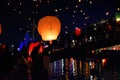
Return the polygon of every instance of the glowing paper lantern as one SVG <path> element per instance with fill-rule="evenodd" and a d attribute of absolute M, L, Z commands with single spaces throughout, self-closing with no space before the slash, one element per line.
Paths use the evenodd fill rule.
<path fill-rule="evenodd" d="M 2 25 L 0 23 L 0 35 L 2 32 Z"/>
<path fill-rule="evenodd" d="M 75 29 L 75 34 L 76 36 L 80 36 L 81 32 L 81 29 L 77 27 Z"/>
<path fill-rule="evenodd" d="M 47 41 L 49 41 L 56 40 L 60 32 L 61 26 L 60 20 L 56 17 L 54 16 L 46 16 L 42 18 L 41 18 L 38 23 L 38 31 L 42 38 L 42 40 Z"/>

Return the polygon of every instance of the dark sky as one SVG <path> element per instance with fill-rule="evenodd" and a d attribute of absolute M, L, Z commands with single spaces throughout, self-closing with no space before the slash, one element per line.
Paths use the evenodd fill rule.
<path fill-rule="evenodd" d="M 27 31 L 31 36 L 32 34 L 33 23 L 35 26 L 36 24 L 36 31 L 35 36 L 39 38 L 39 34 L 37 32 L 37 24 L 40 18 L 45 17 L 43 16 L 51 15 L 56 16 L 60 19 L 62 26 L 61 25 L 62 29 L 61 28 L 62 32 L 67 25 L 70 30 L 74 30 L 75 26 L 76 27 L 84 28 L 85 29 L 88 24 L 92 23 L 104 18 L 108 18 L 114 15 L 116 13 L 114 12 L 120 11 L 120 0 L 0 0 L 0 22 L 2 25 L 2 33 L 0 36 L 0 42 L 3 42 L 11 44 L 19 44 L 24 38 Z"/>

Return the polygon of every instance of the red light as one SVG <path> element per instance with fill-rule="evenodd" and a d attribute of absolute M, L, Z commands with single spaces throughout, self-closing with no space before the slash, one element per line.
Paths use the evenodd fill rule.
<path fill-rule="evenodd" d="M 32 42 L 29 46 L 29 50 L 28 53 L 29 51 L 29 56 L 30 56 L 32 51 L 34 47 L 38 46 L 40 43 L 38 42 Z"/>
<path fill-rule="evenodd" d="M 78 36 L 81 34 L 81 29 L 77 27 L 75 29 L 75 35 Z"/>
<path fill-rule="evenodd" d="M 43 51 L 43 46 L 41 45 L 39 49 L 39 50 L 40 55 Z"/>
<path fill-rule="evenodd" d="M 104 57 L 102 60 L 102 66 L 105 66 L 107 61 L 106 57 L 105 59 Z"/>
<path fill-rule="evenodd" d="M 27 58 L 28 62 L 31 62 L 33 60 L 31 59 L 33 58 L 29 57 Z"/>

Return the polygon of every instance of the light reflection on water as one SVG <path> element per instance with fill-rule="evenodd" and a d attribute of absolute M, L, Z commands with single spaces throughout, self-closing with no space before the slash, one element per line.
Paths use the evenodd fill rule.
<path fill-rule="evenodd" d="M 78 76 L 82 78 L 84 75 L 86 78 L 89 77 L 90 73 L 90 69 L 93 68 L 97 67 L 102 63 L 98 62 L 100 63 L 98 64 L 93 61 L 89 60 L 90 61 L 86 60 L 80 60 L 72 58 L 65 58 L 67 59 L 63 59 L 55 61 L 49 64 L 49 76 L 50 80 L 75 80 L 76 79 L 77 80 Z M 101 67 L 97 68 L 100 70 L 98 71 L 101 71 Z"/>
<path fill-rule="evenodd" d="M 111 80 L 109 79 L 108 79 L 111 74 L 112 73 L 113 73 L 112 76 L 115 72 L 115 75 L 112 77 L 117 78 L 119 78 L 120 80 L 120 77 L 114 77 L 120 74 L 117 72 L 115 71 L 117 70 L 111 71 L 110 69 L 110 71 L 107 69 L 105 69 L 106 64 L 108 60 L 106 59 L 96 60 L 96 61 L 88 59 L 84 60 L 82 60 L 71 58 L 65 58 L 67 59 L 63 59 L 55 61 L 49 64 L 49 68 L 48 72 L 49 76 L 49 80 L 93 80 L 93 79 L 89 79 L 93 77 L 92 73 L 93 74 L 97 75 L 96 80 Z M 90 70 L 93 69 L 97 71 L 94 71 L 94 73 Z M 117 79 L 110 79 L 113 80 L 119 80 Z M 95 80 L 95 77 L 94 79 Z"/>

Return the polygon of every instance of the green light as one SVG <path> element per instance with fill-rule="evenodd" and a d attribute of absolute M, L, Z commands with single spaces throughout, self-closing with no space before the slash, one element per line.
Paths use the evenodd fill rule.
<path fill-rule="evenodd" d="M 115 13 L 115 17 L 117 22 L 119 22 L 120 20 L 120 13 Z"/>

